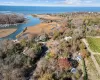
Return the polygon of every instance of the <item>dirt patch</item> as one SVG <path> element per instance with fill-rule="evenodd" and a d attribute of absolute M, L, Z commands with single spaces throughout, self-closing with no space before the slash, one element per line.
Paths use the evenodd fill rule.
<path fill-rule="evenodd" d="M 0 29 L 0 38 L 5 37 L 16 31 L 18 29 Z"/>
<path fill-rule="evenodd" d="M 93 62 L 90 56 L 89 58 L 88 58 L 85 60 L 87 69 L 88 77 L 89 80 L 100 80 L 100 76 L 99 75 Z"/>

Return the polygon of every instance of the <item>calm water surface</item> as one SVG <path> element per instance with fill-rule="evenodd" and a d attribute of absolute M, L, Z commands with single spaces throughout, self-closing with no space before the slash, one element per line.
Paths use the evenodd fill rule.
<path fill-rule="evenodd" d="M 10 35 L 4 38 L 16 39 L 14 38 L 16 38 L 16 34 L 17 35 L 21 32 L 27 27 L 36 25 L 40 23 L 40 20 L 38 18 L 34 18 L 28 14 L 41 14 L 54 13 L 58 13 L 73 12 L 100 12 L 100 7 L 48 7 L 34 6 L 0 6 L 0 13 L 21 13 L 26 15 L 26 16 L 29 20 L 27 23 L 18 25 L 17 27 L 18 27 L 17 31 Z"/>
<path fill-rule="evenodd" d="M 16 31 L 8 36 L 3 38 L 3 39 L 6 38 L 12 39 L 16 39 L 16 35 L 17 35 L 21 32 L 27 27 L 33 26 L 39 24 L 40 22 L 41 21 L 37 18 L 34 18 L 30 15 L 28 15 L 26 16 L 28 20 L 27 23 L 20 24 L 16 27 L 18 28 L 17 31 Z"/>
<path fill-rule="evenodd" d="M 8 12 L 6 13 L 13 12 L 17 13 L 30 14 L 39 14 L 52 13 L 58 13 L 71 12 L 100 12 L 100 7 L 50 7 L 36 6 L 0 6 L 0 12 L 3 13 Z"/>

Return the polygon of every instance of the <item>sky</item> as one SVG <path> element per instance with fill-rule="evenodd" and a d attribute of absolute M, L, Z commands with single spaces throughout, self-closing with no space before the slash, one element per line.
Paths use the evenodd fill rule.
<path fill-rule="evenodd" d="M 85 7 L 89 6 L 91 7 L 92 6 L 98 7 L 99 6 L 100 8 L 100 0 L 0 0 L 0 5 L 4 5 L 15 6 L 77 6 L 75 7 L 80 6 L 87 6 Z"/>

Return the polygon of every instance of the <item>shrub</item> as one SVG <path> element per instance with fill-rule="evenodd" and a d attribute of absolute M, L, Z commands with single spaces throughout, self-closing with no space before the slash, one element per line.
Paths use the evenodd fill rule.
<path fill-rule="evenodd" d="M 12 80 L 25 80 L 24 74 L 23 70 L 17 68 L 13 70 L 12 70 L 10 75 L 11 79 Z"/>
<path fill-rule="evenodd" d="M 90 55 L 88 51 L 85 49 L 81 49 L 80 52 L 82 57 L 85 58 L 89 56 Z"/>
<path fill-rule="evenodd" d="M 85 61 L 86 60 L 82 59 L 83 67 L 84 76 L 84 80 L 88 80 L 88 77 L 86 67 Z"/>
<path fill-rule="evenodd" d="M 76 80 L 80 79 L 81 75 L 78 71 L 76 74 L 73 75 L 75 76 Z"/>
<path fill-rule="evenodd" d="M 72 67 L 76 68 L 78 65 L 78 64 L 77 60 L 72 60 L 71 63 Z"/>
<path fill-rule="evenodd" d="M 72 73 L 68 72 L 67 72 L 63 72 L 61 75 L 61 79 L 59 80 L 73 80 L 71 79 Z"/>
<path fill-rule="evenodd" d="M 54 40 L 58 38 L 60 36 L 60 32 L 59 31 L 55 31 L 53 37 Z"/>
<path fill-rule="evenodd" d="M 82 43 L 79 45 L 80 49 L 86 49 L 86 47 L 84 43 Z"/>
<path fill-rule="evenodd" d="M 53 79 L 52 78 L 52 74 L 48 73 L 45 73 L 45 74 L 41 76 L 38 80 L 55 80 Z"/>
<path fill-rule="evenodd" d="M 54 53 L 46 53 L 48 54 L 44 57 L 46 58 L 47 58 L 47 59 L 56 57 L 56 54 Z"/>
<path fill-rule="evenodd" d="M 28 42 L 24 39 L 22 39 L 20 43 L 21 43 L 22 46 L 26 47 L 27 43 Z"/>

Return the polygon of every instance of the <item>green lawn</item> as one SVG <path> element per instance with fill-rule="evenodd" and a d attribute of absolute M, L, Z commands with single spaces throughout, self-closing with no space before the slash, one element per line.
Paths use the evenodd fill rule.
<path fill-rule="evenodd" d="M 100 38 L 87 38 L 87 40 L 91 49 L 95 52 L 96 52 L 100 53 Z"/>

